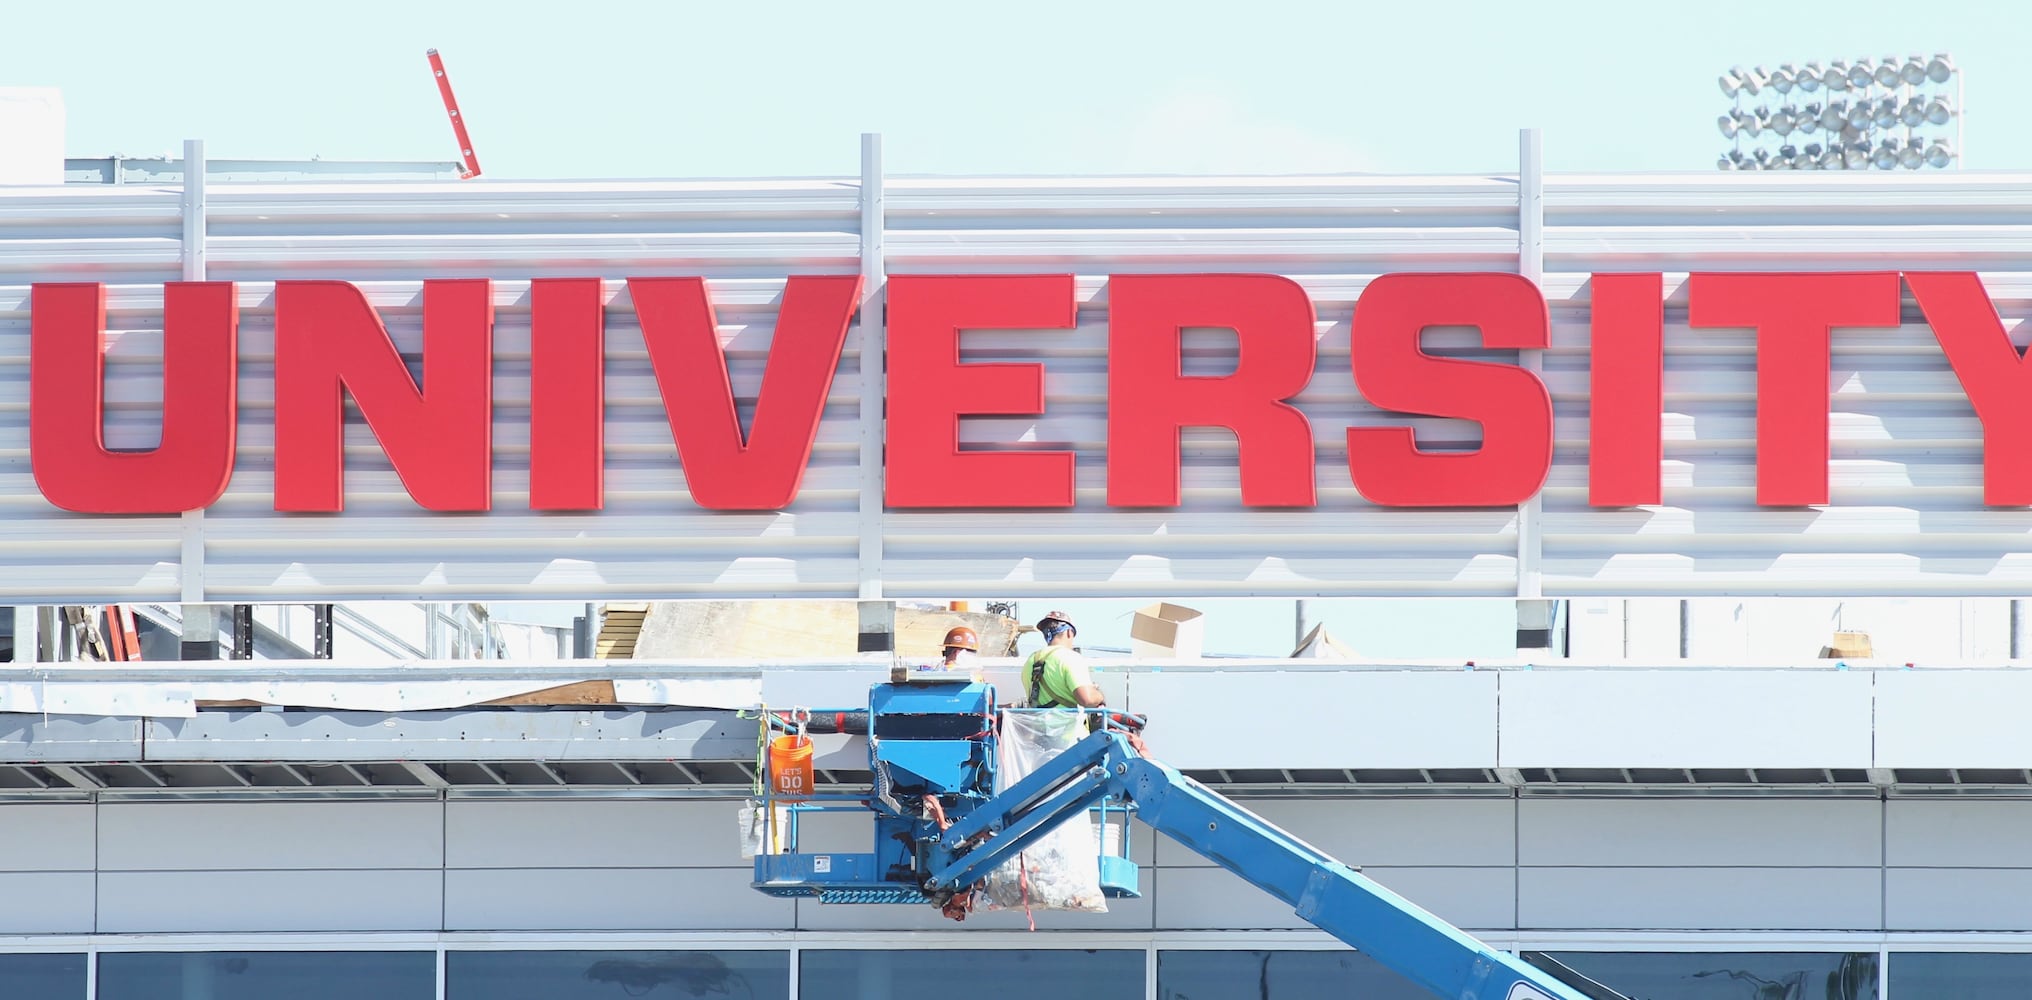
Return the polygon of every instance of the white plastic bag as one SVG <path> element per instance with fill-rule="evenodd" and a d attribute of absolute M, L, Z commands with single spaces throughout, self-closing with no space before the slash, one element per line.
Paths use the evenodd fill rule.
<path fill-rule="evenodd" d="M 1034 841 L 1018 858 L 1002 865 L 985 878 L 979 902 L 983 909 L 1033 909 L 1108 912 L 1099 882 L 1098 840 L 1090 813 L 1083 813 Z M 999 794 L 1087 736 L 1086 717 L 1073 711 L 1006 711 L 1002 717 L 995 793 Z"/>
<path fill-rule="evenodd" d="M 775 818 L 773 829 L 768 820 L 768 811 L 760 800 L 751 799 L 739 808 L 737 817 L 741 844 L 741 857 L 746 860 L 763 853 L 773 854 L 782 853 L 787 836 L 788 806 L 778 803 L 775 808 Z"/>

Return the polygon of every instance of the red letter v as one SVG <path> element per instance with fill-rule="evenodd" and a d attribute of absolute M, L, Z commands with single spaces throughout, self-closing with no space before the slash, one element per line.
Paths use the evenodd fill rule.
<path fill-rule="evenodd" d="M 628 283 L 691 495 L 700 506 L 721 510 L 776 510 L 788 506 L 797 494 L 861 286 L 859 275 L 847 276 L 792 276 L 786 284 L 754 413 L 752 432 L 743 439 L 725 354 L 718 339 L 714 314 L 702 278 L 629 278 Z"/>

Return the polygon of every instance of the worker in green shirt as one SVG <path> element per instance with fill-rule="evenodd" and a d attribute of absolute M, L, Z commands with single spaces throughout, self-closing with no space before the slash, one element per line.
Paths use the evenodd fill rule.
<path fill-rule="evenodd" d="M 1073 645 L 1078 630 L 1064 612 L 1051 611 L 1036 626 L 1046 644 L 1044 648 L 1032 653 L 1023 664 L 1019 677 L 1026 689 L 1029 707 L 1093 708 L 1104 705 L 1103 693 L 1094 683 L 1082 654 Z"/>
<path fill-rule="evenodd" d="M 1099 708 L 1105 705 L 1103 693 L 1093 680 L 1083 656 L 1073 645 L 1078 630 L 1064 612 L 1052 611 L 1037 623 L 1037 629 L 1046 642 L 1046 647 L 1031 654 L 1025 661 L 1018 675 L 1028 695 L 1028 706 L 1034 708 Z M 1086 723 L 1067 732 L 1068 745 L 1089 730 L 1101 728 L 1100 716 L 1090 716 Z M 1140 754 L 1148 755 L 1148 749 L 1140 733 L 1131 730 L 1127 735 L 1128 742 Z"/>

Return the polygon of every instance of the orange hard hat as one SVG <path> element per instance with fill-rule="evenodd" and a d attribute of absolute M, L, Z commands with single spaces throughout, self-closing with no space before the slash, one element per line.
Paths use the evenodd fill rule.
<path fill-rule="evenodd" d="M 959 648 L 978 652 L 979 646 L 978 636 L 972 629 L 963 626 L 950 629 L 944 637 L 943 648 Z"/>

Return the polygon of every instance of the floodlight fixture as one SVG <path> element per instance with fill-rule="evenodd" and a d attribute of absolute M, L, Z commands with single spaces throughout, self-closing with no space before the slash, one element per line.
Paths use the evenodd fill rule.
<path fill-rule="evenodd" d="M 1776 68 L 1734 66 L 1717 78 L 1721 90 L 1733 103 L 1715 123 L 1733 149 L 1716 164 L 1721 169 L 1741 170 L 1824 169 L 1842 170 L 1942 168 L 1966 163 L 1961 151 L 1963 74 L 1946 53 L 1930 56 L 1887 56 L 1777 63 Z M 1826 147 L 1812 143 L 1804 150 L 1794 147 L 1791 141 L 1825 135 Z M 1809 100 L 1824 88 L 1829 93 L 1819 101 Z M 1937 126 L 1954 129 L 1949 136 L 1934 131 Z M 1775 138 L 1767 144 L 1762 139 L 1768 131 Z"/>

